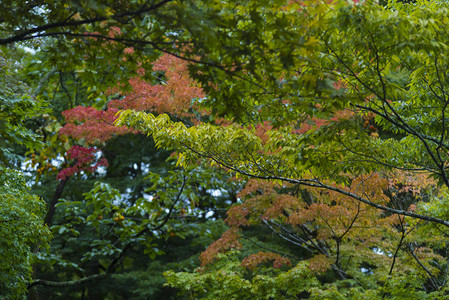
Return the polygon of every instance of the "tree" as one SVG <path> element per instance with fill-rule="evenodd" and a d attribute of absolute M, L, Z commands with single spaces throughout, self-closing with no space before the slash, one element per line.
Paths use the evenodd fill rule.
<path fill-rule="evenodd" d="M 154 144 L 132 128 L 117 128 L 112 125 L 119 107 L 132 107 L 136 109 L 171 113 L 174 118 L 181 119 L 188 123 L 193 122 L 202 115 L 191 106 L 191 99 L 201 96 L 201 91 L 187 75 L 187 69 L 184 62 L 172 57 L 162 56 L 155 64 L 155 72 L 159 72 L 157 84 L 146 82 L 141 76 L 130 80 L 131 91 L 125 93 L 116 87 L 108 92 L 111 96 L 105 110 L 92 107 L 78 106 L 61 112 L 67 122 L 61 129 L 58 119 L 53 116 L 45 127 L 47 145 L 31 159 L 33 168 L 37 168 L 38 184 L 33 190 L 46 199 L 49 207 L 44 222 L 51 227 L 54 236 L 49 254 L 42 252 L 35 279 L 29 286 L 30 291 L 37 291 L 41 297 L 51 298 L 59 294 L 58 288 L 63 288 L 65 295 L 87 294 L 91 298 L 106 297 L 114 294 L 129 297 L 135 294 L 135 287 L 151 281 L 143 270 L 152 267 L 151 261 L 171 249 L 172 240 L 185 238 L 187 246 L 196 241 L 181 257 L 193 255 L 205 241 L 198 240 L 198 231 L 207 236 L 216 235 L 215 230 L 222 230 L 219 222 L 209 221 L 212 216 L 220 216 L 229 196 L 238 185 L 231 182 L 221 196 L 210 196 L 209 189 L 224 188 L 227 176 L 224 172 L 210 168 L 193 167 L 183 170 L 175 166 L 167 151 L 154 151 Z M 56 78 L 59 82 L 56 86 L 65 87 L 61 96 L 73 93 L 63 75 Z M 139 292 L 136 297 L 147 294 L 154 298 L 161 287 L 156 286 L 154 291 Z M 55 159 L 64 161 L 59 165 L 54 164 Z M 125 270 L 117 270 L 120 265 L 127 266 Z M 210 231 L 205 233 L 205 221 Z M 165 101 L 154 101 L 163 96 Z M 89 98 L 83 101 L 86 106 L 89 102 Z M 131 147 L 135 149 L 132 154 L 128 151 Z M 101 281 L 101 286 L 91 283 Z M 105 167 L 102 174 L 97 171 Z M 50 83 L 47 89 L 55 87 Z M 190 263 L 186 258 L 187 269 Z M 170 262 L 171 258 L 162 258 Z M 55 178 L 60 182 L 55 185 Z"/>
<path fill-rule="evenodd" d="M 24 295 L 26 291 L 26 283 L 31 279 L 32 269 L 32 265 L 35 260 L 32 250 L 38 247 L 46 247 L 50 237 L 50 233 L 42 222 L 44 210 L 44 202 L 36 196 L 29 193 L 29 189 L 21 173 L 0 166 L 0 179 L 2 184 L 0 190 L 0 194 L 2 201 L 0 208 L 1 222 L 0 229 L 1 236 L 0 243 L 0 250 L 2 255 L 1 276 L 0 285 L 2 292 L 0 297 L 3 299 L 19 299 L 20 295 Z"/>
<path fill-rule="evenodd" d="M 41 221 L 44 213 L 44 201 L 31 193 L 26 183 L 27 179 L 21 172 L 14 170 L 14 166 L 20 159 L 17 149 L 21 147 L 32 147 L 40 145 L 36 135 L 25 126 L 26 119 L 35 116 L 42 111 L 31 90 L 23 81 L 19 71 L 22 67 L 20 61 L 25 53 L 15 48 L 3 55 L 4 49 L 0 49 L 0 61 L 2 81 L 0 83 L 0 114 L 1 118 L 0 135 L 0 196 L 1 200 L 0 209 L 0 251 L 2 258 L 0 285 L 2 299 L 19 299 L 26 291 L 26 283 L 31 279 L 32 271 L 32 265 L 35 260 L 34 249 L 39 247 L 46 248 L 51 234 Z"/>
<path fill-rule="evenodd" d="M 43 96 L 53 95 L 56 114 L 38 126 L 47 134 L 47 147 L 36 155 L 38 182 L 47 183 L 52 175 L 53 196 L 48 196 L 46 183 L 41 191 L 51 206 L 46 219 L 58 235 L 53 245 L 60 256 L 45 261 L 57 261 L 57 273 L 47 264 L 40 271 L 49 278 L 36 279 L 30 286 L 49 285 L 71 287 L 79 298 L 86 294 L 79 284 L 110 276 L 120 264 L 133 270 L 116 276 L 128 279 L 142 270 L 136 267 L 143 251 L 153 257 L 161 248 L 163 238 L 173 238 L 188 221 L 206 219 L 204 212 L 227 204 L 208 196 L 207 188 L 221 186 L 231 196 L 236 185 L 225 181 L 224 171 L 243 180 L 244 187 L 225 218 L 229 229 L 202 254 L 200 272 L 166 273 L 168 284 L 196 297 L 320 298 L 443 297 L 447 292 L 447 260 L 445 227 L 449 225 L 445 205 L 447 187 L 446 77 L 447 35 L 443 28 L 447 18 L 446 4 L 421 1 L 416 4 L 389 3 L 387 9 L 372 2 L 351 4 L 308 1 L 242 1 L 238 2 L 214 1 L 169 1 L 153 2 L 123 1 L 115 5 L 103 1 L 58 3 L 46 2 L 30 8 L 4 2 L 16 19 L 1 15 L 1 44 L 39 42 L 44 58 L 30 63 L 30 70 L 44 70 L 48 76 L 34 77 L 34 85 L 48 81 L 48 88 L 39 88 Z M 151 185 L 145 185 L 133 164 L 151 159 L 143 152 L 134 162 L 123 148 L 153 144 L 130 132 L 151 135 L 157 147 L 178 152 L 176 172 L 151 172 Z M 49 164 L 72 146 L 58 184 L 54 179 L 56 172 Z M 64 132 L 74 137 L 79 145 L 58 136 L 62 111 L 67 110 Z M 100 150 L 110 163 L 104 178 L 94 170 L 105 163 L 94 156 Z M 101 291 L 89 285 L 87 294 L 94 299 Z M 160 201 L 145 201 L 145 188 L 154 198 Z M 75 240 L 78 244 L 64 253 L 64 246 Z M 190 233 L 213 222 L 187 228 Z M 112 201 L 130 193 L 130 201 Z M 189 86 L 187 96 L 183 98 L 181 86 Z M 116 109 L 136 109 L 123 111 L 116 121 Z M 178 70 L 179 59 L 189 63 Z M 96 178 L 113 182 L 94 183 Z M 194 209 L 187 203 L 199 201 Z M 191 79 L 183 77 L 188 69 Z"/>
<path fill-rule="evenodd" d="M 280 257 L 294 256 L 297 262 L 307 260 L 309 271 L 320 273 L 330 269 L 334 277 L 330 284 L 314 289 L 314 281 L 304 283 L 309 297 L 352 297 L 417 295 L 433 292 L 435 297 L 445 294 L 445 279 L 446 253 L 442 250 L 447 237 L 444 228 L 449 225 L 442 202 L 448 186 L 447 177 L 446 120 L 447 106 L 445 73 L 447 64 L 444 52 L 449 42 L 443 25 L 448 16 L 445 5 L 423 2 L 419 5 L 391 4 L 388 9 L 368 2 L 363 5 L 341 3 L 327 5 L 322 3 L 314 5 L 290 4 L 274 17 L 269 9 L 255 9 L 252 15 L 261 16 L 265 23 L 248 21 L 247 28 L 255 26 L 269 38 L 269 42 L 254 38 L 250 48 L 259 50 L 248 56 L 235 56 L 233 62 L 243 70 L 231 74 L 200 65 L 191 67 L 200 80 L 215 78 L 206 90 L 214 97 L 207 104 L 224 104 L 224 110 L 241 122 L 268 121 L 274 127 L 261 133 L 258 127 L 235 124 L 226 127 L 203 124 L 187 128 L 163 115 L 155 116 L 141 112 L 124 111 L 117 124 L 131 126 L 152 136 L 159 146 L 169 149 L 182 149 L 181 164 L 194 163 L 198 157 L 207 158 L 211 164 L 218 164 L 242 177 L 261 180 L 250 189 L 254 195 L 228 212 L 227 223 L 232 227 L 202 255 L 206 267 L 217 254 L 242 247 L 239 227 L 264 225 L 290 243 L 289 249 L 301 248 L 310 254 L 285 252 L 279 256 L 263 253 L 251 256 L 242 262 L 238 271 L 224 262 L 217 265 L 227 270 L 220 272 L 214 267 L 203 274 L 168 273 L 169 284 L 198 295 L 228 297 L 229 293 L 216 291 L 227 282 L 237 282 L 231 289 L 236 293 L 251 282 L 238 282 L 248 277 L 243 268 L 271 260 L 277 268 L 286 264 Z M 253 286 L 245 292 L 246 297 L 256 297 L 261 289 L 272 289 L 271 297 L 298 297 L 304 290 L 296 290 L 292 296 L 282 286 L 264 277 L 266 267 L 251 275 Z M 426 187 L 422 178 L 417 184 L 391 181 L 393 176 L 405 176 L 406 172 L 423 173 L 437 181 L 427 186 L 428 191 L 438 187 L 425 197 L 425 201 L 413 197 L 408 186 L 424 191 Z M 210 47 L 201 59 L 224 60 L 231 56 L 226 50 Z M 283 19 L 283 33 L 276 32 L 270 25 Z M 315 124 L 315 128 L 301 132 L 305 122 Z M 429 232 L 437 232 L 439 241 L 429 239 Z M 274 44 L 282 50 L 270 52 Z M 380 249 L 380 255 L 374 258 L 375 249 Z M 269 63 L 264 59 L 267 54 L 272 55 Z M 368 232 L 373 239 L 365 239 Z"/>
<path fill-rule="evenodd" d="M 154 105 L 147 100 L 147 104 L 132 103 L 132 107 L 170 113 L 176 116 L 193 120 L 201 114 L 190 109 L 192 97 L 198 96 L 198 88 L 192 86 L 190 92 L 181 95 L 179 87 L 186 88 L 186 67 L 170 57 L 164 62 L 159 62 L 152 74 L 151 65 L 160 52 L 148 53 L 116 39 L 127 28 L 108 25 L 108 21 L 118 16 L 103 18 L 103 9 L 72 3 L 66 6 L 55 3 L 42 3 L 33 7 L 19 7 L 14 2 L 4 4 L 11 9 L 1 18 L 3 39 L 1 44 L 11 44 L 30 39 L 35 41 L 19 44 L 18 49 L 24 46 L 32 47 L 37 52 L 24 58 L 23 63 L 27 67 L 20 72 L 30 86 L 38 86 L 26 112 L 31 118 L 22 131 L 42 133 L 33 137 L 37 140 L 42 139 L 43 148 L 29 145 L 29 150 L 14 151 L 29 157 L 27 163 L 36 183 L 32 191 L 47 201 L 48 209 L 43 222 L 51 228 L 54 236 L 50 251 L 38 253 L 39 263 L 35 268 L 35 281 L 22 277 L 21 286 L 28 282 L 31 295 L 37 291 L 46 297 L 57 295 L 59 291 L 46 293 L 40 286 L 66 287 L 75 293 L 84 293 L 89 282 L 109 277 L 126 258 L 126 265 L 138 270 L 144 268 L 135 257 L 155 256 L 163 253 L 162 249 L 171 243 L 163 240 L 187 236 L 186 244 L 196 237 L 195 231 L 204 231 L 201 224 L 185 225 L 186 220 L 204 222 L 211 217 L 206 215 L 211 208 L 218 217 L 228 194 L 232 194 L 232 186 L 220 197 L 212 197 L 207 190 L 216 187 L 226 174 L 202 168 L 193 168 L 184 172 L 165 171 L 178 168 L 171 162 L 164 162 L 169 153 L 163 151 L 155 152 L 152 143 L 144 140 L 132 131 L 121 131 L 129 134 L 120 139 L 116 137 L 112 123 L 117 106 L 130 104 L 132 100 L 119 100 L 128 91 L 128 98 L 132 98 L 130 88 L 141 91 L 164 87 L 164 77 L 168 84 L 166 100 L 171 97 L 170 91 L 178 92 L 170 106 L 167 101 Z M 128 19 L 130 29 L 138 23 L 153 24 L 147 13 L 162 7 L 168 0 L 155 5 L 147 6 L 132 2 L 112 8 L 127 11 L 121 17 L 137 16 L 140 20 Z M 88 285 L 87 296 L 92 297 L 113 293 L 107 284 L 101 289 Z M 72 140 L 58 134 L 62 124 L 61 114 L 64 110 L 69 124 L 64 129 L 76 139 Z M 95 154 L 101 154 L 100 149 L 111 164 L 105 176 L 95 171 L 106 164 L 104 158 L 96 161 Z M 72 26 L 81 39 L 73 39 L 73 35 L 57 31 Z M 163 30 L 157 30 L 156 37 L 168 48 L 176 48 L 159 34 Z M 90 33 L 97 25 L 104 29 L 106 44 L 100 32 Z M 68 126 L 84 122 L 84 128 L 91 126 L 87 131 Z M 128 154 L 130 144 L 141 148 L 132 155 Z M 154 87 L 144 80 L 149 77 L 160 84 Z M 100 110 L 112 99 L 110 110 L 104 113 Z M 43 105 L 48 105 L 52 110 L 41 116 Z M 128 202 L 117 205 L 114 201 L 126 198 Z M 115 96 L 107 92 L 108 87 L 114 87 Z M 95 133 L 104 135 L 98 138 L 88 139 Z M 210 224 L 211 228 L 221 229 L 220 224 Z M 133 80 L 127 81 L 132 74 L 140 74 Z M 93 184 L 98 179 L 114 184 L 101 183 Z M 12 134 L 12 129 L 7 127 L 4 134 Z M 16 18 L 8 17 L 11 12 L 15 12 Z M 15 160 L 16 166 L 21 166 L 21 160 Z M 143 204 L 147 206 L 145 211 L 138 207 Z M 121 293 L 132 290 L 129 285 Z M 212 237 L 215 231 L 204 233 Z M 148 205 L 148 197 L 155 199 Z M 90 19 L 91 14 L 101 15 Z M 81 104 L 90 108 L 76 107 Z M 21 114 L 17 119 L 22 123 Z M 103 119 L 98 115 L 107 115 Z M 124 19 L 118 22 L 123 25 Z"/>

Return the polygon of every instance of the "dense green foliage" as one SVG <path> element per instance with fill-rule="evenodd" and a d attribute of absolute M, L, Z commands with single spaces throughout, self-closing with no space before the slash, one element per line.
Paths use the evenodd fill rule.
<path fill-rule="evenodd" d="M 393 1 L 385 2 L 252 0 L 232 1 L 143 1 L 139 0 L 101 1 L 45 1 L 21 3 L 0 0 L 0 253 L 3 261 L 0 277 L 0 297 L 39 299 L 258 299 L 441 299 L 448 296 L 448 238 L 449 216 L 446 209 L 449 190 L 448 81 L 449 7 L 445 1 Z"/>
<path fill-rule="evenodd" d="M 34 254 L 39 247 L 45 247 L 49 241 L 50 233 L 48 229 L 42 222 L 44 213 L 44 202 L 35 195 L 30 194 L 29 189 L 26 185 L 25 180 L 21 174 L 12 170 L 0 166 L 0 199 L 2 199 L 0 207 L 0 254 L 2 258 L 2 263 L 0 269 L 0 285 L 1 293 L 0 298 L 11 299 L 25 292 L 27 284 L 31 279 L 32 265 L 35 261 Z"/>
<path fill-rule="evenodd" d="M 23 67 L 21 60 L 23 56 L 23 51 L 8 50 L 1 48 L 0 53 L 0 75 L 2 79 L 0 83 L 0 219 L 0 254 L 2 258 L 0 281 L 0 298 L 5 299 L 15 298 L 25 293 L 27 284 L 31 279 L 32 265 L 35 260 L 34 254 L 39 247 L 46 248 L 51 234 L 42 221 L 45 210 L 43 200 L 30 192 L 23 174 L 13 169 L 13 165 L 20 161 L 20 155 L 17 151 L 21 146 L 34 147 L 39 145 L 37 135 L 24 125 L 26 120 L 42 113 L 42 106 L 34 99 L 34 95 L 26 84 L 22 81 L 23 77 L 20 72 Z"/>
<path fill-rule="evenodd" d="M 23 50 L 17 49 L 11 50 L 4 48 L 0 48 L 0 75 L 2 79 L 0 83 L 0 97 L 1 101 L 0 106 L 0 135 L 1 139 L 0 150 L 0 164 L 8 166 L 8 162 L 13 161 L 18 159 L 14 150 L 18 145 L 24 145 L 31 148 L 38 146 L 37 136 L 28 128 L 24 124 L 27 118 L 31 118 L 43 113 L 44 111 L 41 103 L 35 99 L 34 94 L 30 87 L 24 82 L 24 78 L 21 72 L 23 68 L 22 60 L 24 55 Z"/>

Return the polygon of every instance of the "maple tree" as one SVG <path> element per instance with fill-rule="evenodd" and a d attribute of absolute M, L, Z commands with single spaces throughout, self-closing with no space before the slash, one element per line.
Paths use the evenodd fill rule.
<path fill-rule="evenodd" d="M 268 120 L 274 128 L 264 131 L 264 139 L 255 127 L 243 127 L 237 123 L 224 127 L 203 123 L 190 127 L 162 115 L 156 116 L 142 112 L 124 111 L 117 124 L 131 126 L 152 136 L 160 147 L 182 150 L 179 162 L 185 165 L 193 163 L 200 157 L 207 158 L 211 164 L 218 164 L 242 177 L 259 179 L 253 191 L 257 193 L 229 211 L 227 221 L 231 228 L 201 256 L 204 266 L 213 262 L 215 257 L 226 261 L 204 273 L 167 273 L 169 284 L 195 296 L 224 298 L 243 289 L 248 297 L 257 297 L 261 289 L 272 288 L 272 293 L 267 296 L 276 298 L 288 294 L 289 287 L 278 286 L 264 277 L 266 267 L 253 272 L 250 283 L 244 269 L 250 260 L 258 264 L 268 259 L 278 268 L 290 264 L 279 262 L 274 254 L 256 253 L 247 257 L 239 267 L 222 255 L 231 249 L 241 250 L 242 228 L 264 225 L 291 244 L 282 256 L 294 256 L 291 248 L 302 248 L 305 253 L 296 254 L 296 261 L 307 260 L 310 273 L 333 272 L 334 280 L 318 289 L 308 288 L 306 294 L 312 298 L 329 297 L 402 297 L 414 292 L 417 298 L 433 292 L 432 297 L 445 294 L 446 253 L 442 250 L 446 242 L 445 228 L 449 225 L 440 201 L 447 187 L 446 111 L 447 107 L 445 70 L 446 56 L 442 54 L 448 43 L 443 28 L 448 15 L 444 5 L 424 2 L 418 6 L 391 4 L 390 11 L 371 3 L 356 6 L 343 3 L 291 7 L 292 23 L 285 22 L 291 36 L 283 36 L 297 53 L 278 53 L 279 64 L 273 57 L 270 63 L 263 61 L 264 52 L 252 55 L 253 65 L 244 64 L 246 57 L 241 56 L 242 70 L 229 76 L 224 72 L 206 90 L 215 97 L 208 104 L 212 106 L 221 100 L 227 113 L 241 121 Z M 393 173 L 381 173 L 393 169 L 408 172 L 424 172 L 435 179 L 429 191 L 437 187 L 425 201 L 420 201 L 404 186 L 417 185 L 411 190 L 424 189 L 423 181 L 396 185 L 387 180 Z M 208 58 L 225 57 L 228 53 L 215 49 L 205 54 Z M 306 28 L 293 27 L 293 23 L 314 16 Z M 306 132 L 298 132 L 305 121 L 316 125 Z M 206 78 L 207 68 L 198 66 L 198 79 Z M 427 234 L 434 230 L 440 231 L 437 240 L 428 239 Z M 283 192 L 290 185 L 296 187 L 296 196 Z M 253 82 L 254 78 L 263 78 L 263 87 Z M 220 286 L 229 286 L 235 283 L 226 294 Z M 261 29 L 271 33 L 270 22 Z M 346 110 L 352 111 L 344 117 L 336 115 Z M 268 17 L 265 11 L 258 11 L 259 15 Z M 223 92 L 232 89 L 233 96 Z"/>
<path fill-rule="evenodd" d="M 90 67 L 85 64 L 93 61 L 97 64 L 99 59 L 83 55 L 83 62 L 79 65 L 76 59 L 63 66 L 56 64 L 48 53 L 52 52 L 53 42 L 43 39 L 37 53 L 26 58 L 24 64 L 29 64 L 25 71 L 33 83 L 40 79 L 36 93 L 40 95 L 39 100 L 46 99 L 53 109 L 52 115 L 44 114 L 41 119 L 39 109 L 28 115 L 38 117 L 32 120 L 36 125 L 31 123 L 34 130 L 43 134 L 43 142 L 39 148 L 31 144 L 27 171 L 35 173 L 33 191 L 47 201 L 48 209 L 43 221 L 50 227 L 54 236 L 50 252 L 34 253 L 39 262 L 34 281 L 29 282 L 30 294 L 52 295 L 41 286 L 73 288 L 85 292 L 86 283 L 110 277 L 122 261 L 125 254 L 135 255 L 135 249 L 142 243 L 147 247 L 139 253 L 153 258 L 163 253 L 164 239 L 186 236 L 190 239 L 195 236 L 193 229 L 198 230 L 201 226 L 181 226 L 187 218 L 206 220 L 205 214 L 213 201 L 219 215 L 221 197 L 211 197 L 207 190 L 216 186 L 223 174 L 215 173 L 212 177 L 205 168 L 193 168 L 189 171 L 176 172 L 167 170 L 175 168 L 171 162 L 165 163 L 168 153 L 161 151 L 155 152 L 152 144 L 130 136 L 137 132 L 112 126 L 118 107 L 149 109 L 158 112 L 171 112 L 173 116 L 194 121 L 200 114 L 190 107 L 193 97 L 202 97 L 201 91 L 187 77 L 186 64 L 172 57 L 166 56 L 155 62 L 154 72 L 157 84 L 149 84 L 143 76 L 144 67 L 153 64 L 151 55 L 137 64 L 139 68 L 133 71 L 139 75 L 127 83 L 127 94 L 119 87 L 118 92 L 128 97 L 125 101 L 119 93 L 118 98 L 102 87 L 114 86 L 121 78 L 116 76 L 93 79 Z M 129 47 L 121 50 L 121 67 L 134 65 L 133 49 Z M 119 175 L 126 178 L 119 183 L 120 191 L 107 184 L 93 185 L 93 180 L 114 178 Z M 122 142 L 142 146 L 141 155 L 131 155 L 119 147 Z M 96 269 L 105 258 L 112 258 L 106 272 Z M 112 203 L 126 197 L 135 205 L 128 207 L 123 203 L 119 205 Z M 116 36 L 122 29 L 114 27 L 106 29 L 109 37 Z M 88 287 L 89 296 L 111 293 Z M 55 268 L 59 274 L 68 273 L 65 280 L 49 276 Z M 98 172 L 107 165 L 106 158 L 113 164 L 103 176 Z M 78 245 L 63 249 L 76 237 L 80 237 Z M 148 97 L 145 102 L 132 101 L 142 96 L 143 91 Z M 104 99 L 109 102 L 107 111 L 101 110 Z M 128 173 L 136 163 L 143 169 Z M 61 112 L 68 124 L 60 131 L 62 123 Z M 153 194 L 153 204 L 143 197 Z M 47 76 L 41 78 L 35 75 L 45 72 Z M 164 94 L 163 101 L 152 103 Z M 98 233 L 97 240 L 92 235 L 93 230 Z M 64 134 L 70 135 L 74 139 L 67 139 Z M 72 41 L 76 47 L 80 45 L 77 41 Z M 142 203 L 147 208 L 144 214 Z M 124 135 L 121 141 L 118 135 Z M 26 284 L 23 279 L 20 286 Z M 122 237 L 117 240 L 117 233 Z M 112 227 L 113 231 L 105 230 Z M 198 186 L 200 180 L 204 183 Z M 76 280 L 82 274 L 82 279 Z M 192 212 L 190 206 L 195 208 Z"/>
<path fill-rule="evenodd" d="M 227 204 L 221 203 L 220 197 L 211 197 L 207 190 L 216 187 L 227 175 L 219 170 L 195 167 L 179 170 L 171 161 L 164 163 L 169 153 L 159 152 L 150 164 L 134 155 L 129 162 L 124 157 L 129 155 L 126 148 L 118 150 L 113 148 L 114 142 L 130 140 L 136 146 L 142 144 L 139 132 L 131 128 L 120 128 L 113 126 L 118 108 L 130 108 L 160 112 L 170 112 L 173 117 L 192 124 L 204 116 L 192 104 L 192 99 L 203 97 L 201 91 L 188 76 L 185 62 L 173 57 L 163 56 L 155 63 L 155 71 L 160 73 L 156 82 L 152 84 L 140 77 L 129 80 L 132 90 L 123 93 L 118 88 L 107 91 L 111 98 L 104 110 L 91 107 L 78 106 L 62 112 L 66 124 L 62 127 L 58 125 L 48 127 L 53 141 L 31 160 L 45 160 L 37 170 L 41 177 L 40 181 L 58 179 L 59 183 L 53 195 L 45 221 L 51 228 L 58 243 L 69 243 L 72 239 L 89 240 L 93 242 L 82 242 L 70 254 L 56 246 L 51 253 L 41 255 L 38 276 L 29 286 L 31 291 L 38 291 L 40 295 L 52 296 L 51 287 L 62 287 L 83 290 L 87 284 L 89 295 L 104 295 L 113 293 L 110 289 L 102 291 L 89 286 L 90 282 L 101 280 L 107 283 L 124 259 L 136 255 L 136 248 L 141 248 L 140 253 L 153 260 L 164 253 L 164 239 L 186 238 L 190 240 L 198 234 L 194 231 L 205 225 L 185 224 L 187 220 L 203 223 L 210 218 L 205 216 L 209 209 L 216 209 L 215 217 L 219 215 L 220 207 Z M 85 276 L 77 281 L 69 274 L 64 281 L 49 278 L 48 270 L 52 265 L 67 271 L 71 269 L 84 272 Z M 64 153 L 65 163 L 60 166 L 56 177 L 53 171 L 47 172 L 48 159 Z M 121 182 L 114 186 L 105 182 L 118 175 L 117 164 L 126 166 L 124 177 L 127 183 Z M 81 198 L 73 186 L 81 181 L 86 187 L 91 184 L 88 177 L 104 182 L 96 182 L 90 191 L 85 189 Z M 138 152 L 144 154 L 154 152 L 151 142 Z M 143 170 L 133 167 L 133 172 L 128 174 L 129 164 L 136 166 L 136 161 Z M 105 270 L 85 267 L 106 264 Z M 232 193 L 232 183 L 221 198 Z M 100 167 L 107 167 L 103 176 L 98 173 Z M 123 294 L 132 287 L 122 287 Z M 125 156 L 115 157 L 121 150 Z M 159 96 L 165 101 L 155 101 Z M 43 275 L 49 279 L 39 279 Z M 207 225 L 212 228 L 218 225 Z"/>

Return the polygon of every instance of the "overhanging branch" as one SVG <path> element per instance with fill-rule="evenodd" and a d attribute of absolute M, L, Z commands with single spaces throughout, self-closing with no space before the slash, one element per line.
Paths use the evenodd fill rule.
<path fill-rule="evenodd" d="M 184 147 L 202 157 L 210 159 L 228 169 L 246 176 L 253 178 L 267 180 L 279 180 L 290 183 L 306 186 L 313 187 L 335 191 L 336 192 L 349 197 L 373 207 L 391 213 L 406 216 L 413 218 L 440 224 L 449 227 L 449 222 L 435 217 L 418 214 L 410 211 L 402 210 L 389 207 L 373 202 L 363 197 L 340 188 L 326 184 L 317 179 L 299 179 L 289 178 L 271 174 L 269 175 L 254 174 L 227 163 L 209 154 L 201 152 L 192 148 L 187 145 L 183 144 Z"/>
<path fill-rule="evenodd" d="M 36 38 L 39 36 L 39 33 L 43 33 L 49 30 L 66 27 L 75 27 L 87 24 L 91 24 L 100 22 L 105 21 L 109 19 L 113 19 L 118 20 L 122 18 L 130 17 L 133 18 L 140 15 L 144 14 L 157 9 L 161 7 L 167 3 L 174 0 L 161 0 L 161 1 L 152 5 L 147 6 L 143 6 L 139 9 L 115 14 L 111 16 L 100 16 L 98 17 L 80 20 L 72 20 L 66 19 L 62 21 L 55 22 L 43 25 L 28 29 L 16 34 L 9 37 L 0 39 L 0 45 L 4 45 L 12 43 L 26 40 Z"/>

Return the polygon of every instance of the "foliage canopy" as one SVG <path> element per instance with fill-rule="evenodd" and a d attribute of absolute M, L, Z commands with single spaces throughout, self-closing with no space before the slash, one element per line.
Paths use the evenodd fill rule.
<path fill-rule="evenodd" d="M 417 1 L 413 3 L 389 1 L 384 7 L 374 2 L 249 0 L 235 1 L 45 1 L 20 6 L 14 1 L 1 1 L 5 9 L 0 14 L 1 73 L 0 92 L 0 166 L 1 194 L 0 249 L 9 259 L 3 274 L 8 295 L 24 294 L 27 283 L 30 297 L 40 295 L 56 299 L 64 288 L 74 298 L 125 297 L 156 297 L 173 287 L 186 297 L 210 299 L 243 298 L 288 299 L 304 298 L 319 299 L 439 298 L 447 296 L 448 239 L 449 216 L 447 212 L 449 140 L 447 129 L 449 97 L 448 80 L 449 7 L 446 2 Z M 35 180 L 30 193 L 26 187 L 25 178 L 12 169 L 21 168 Z M 53 237 L 49 250 L 45 251 L 50 229 Z M 157 280 L 148 278 L 153 269 L 160 273 Z M 161 272 L 165 271 L 166 285 L 160 288 Z M 31 279 L 32 256 L 38 257 Z M 40 195 L 48 205 L 44 215 Z M 130 277 L 137 288 L 125 286 Z M 178 249 L 187 249 L 180 257 Z"/>

